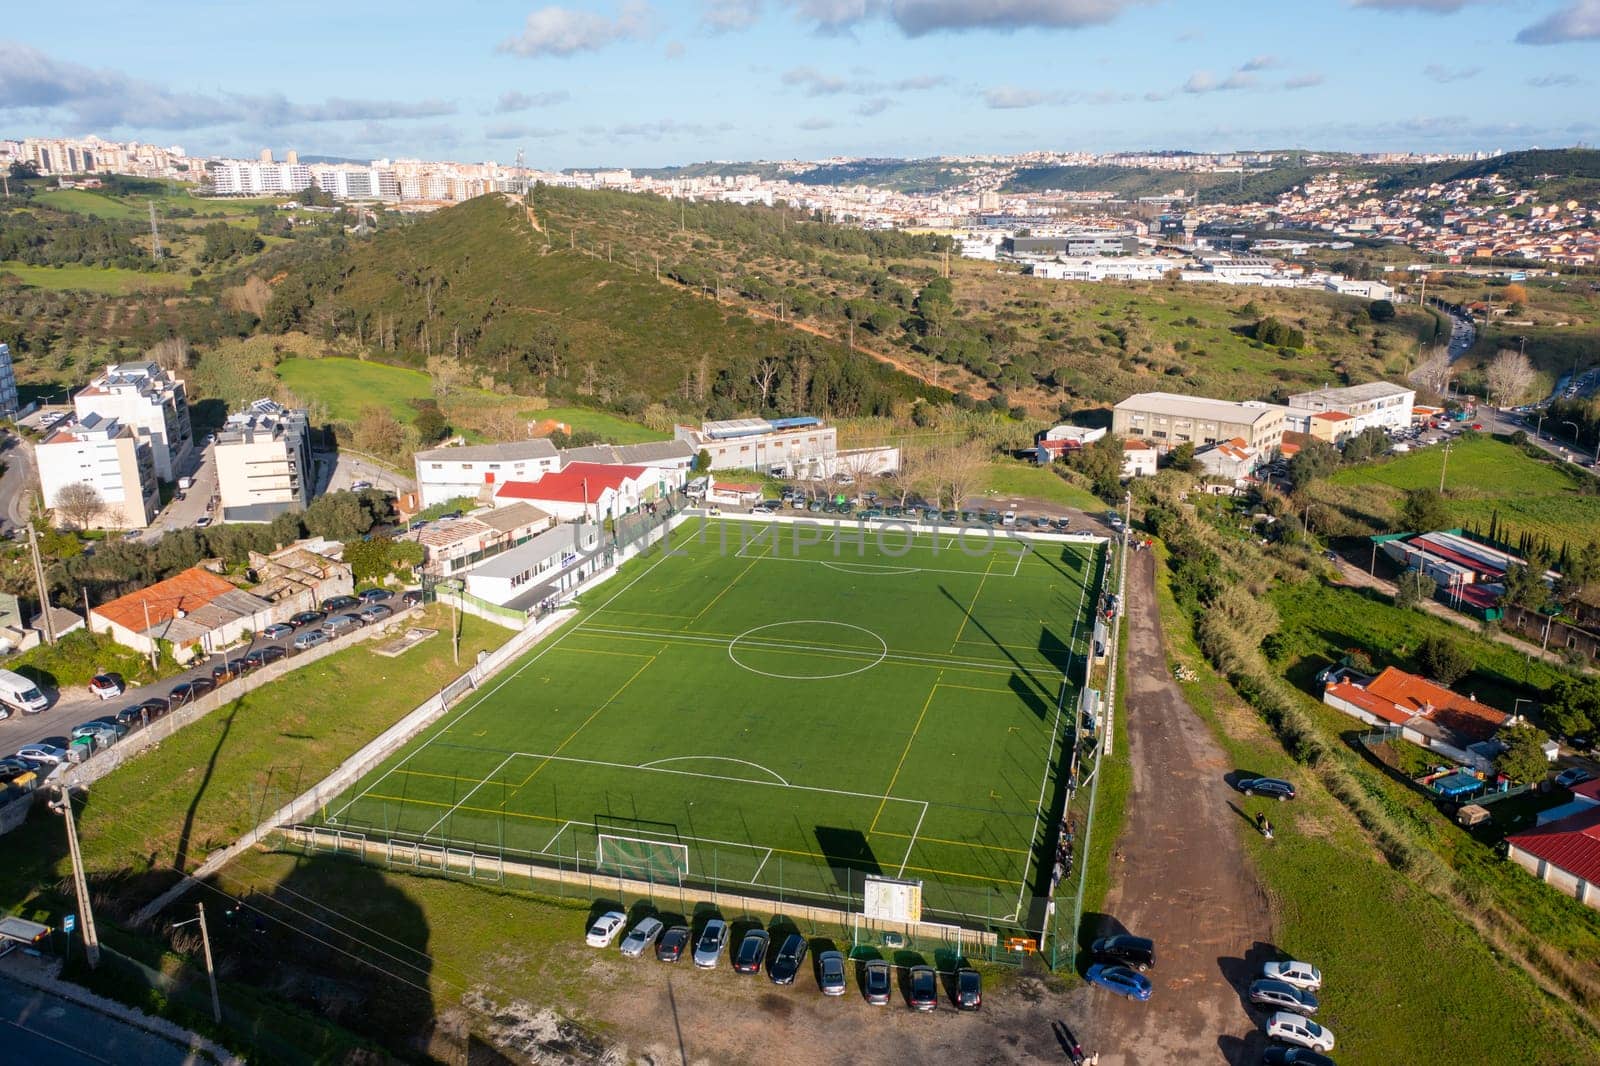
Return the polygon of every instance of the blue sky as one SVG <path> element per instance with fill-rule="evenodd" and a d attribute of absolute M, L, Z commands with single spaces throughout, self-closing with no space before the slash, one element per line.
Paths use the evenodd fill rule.
<path fill-rule="evenodd" d="M 363 158 L 386 155 L 510 161 L 520 147 L 537 166 L 664 165 L 702 160 L 1065 150 L 1277 148 L 1456 150 L 1568 145 L 1600 139 L 1600 0 L 627 0 L 562 4 L 469 0 L 424 5 L 371 0 L 288 0 L 248 5 L 227 0 L 79 1 L 12 7 L 0 28 L 0 136 L 88 133 L 182 144 L 192 152 L 254 154 L 260 147 Z"/>

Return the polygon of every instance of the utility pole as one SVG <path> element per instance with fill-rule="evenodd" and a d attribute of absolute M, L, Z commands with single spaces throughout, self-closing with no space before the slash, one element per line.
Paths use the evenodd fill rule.
<path fill-rule="evenodd" d="M 1447 468 L 1448 458 L 1450 453 L 1451 443 L 1447 441 L 1444 446 L 1442 456 L 1440 479 L 1438 491 L 1442 494 L 1445 486 L 1445 477 Z"/>
<path fill-rule="evenodd" d="M 40 601 L 42 626 L 46 642 L 53 646 L 57 641 L 44 569 L 37 542 L 37 530 L 30 520 L 28 527 L 29 544 L 37 589 Z"/>
<path fill-rule="evenodd" d="M 153 199 L 148 203 L 152 241 L 152 258 L 159 261 L 162 255 L 162 251 L 157 221 L 156 206 Z"/>
<path fill-rule="evenodd" d="M 210 987 L 214 1021 L 219 1025 L 223 1022 L 213 960 L 210 946 L 204 906 L 203 902 L 197 904 L 198 918 L 175 923 L 170 928 L 176 929 L 189 924 L 198 923 L 202 939 L 203 956 Z"/>
<path fill-rule="evenodd" d="M 56 809 L 65 819 L 75 890 L 81 917 L 86 956 L 91 969 L 97 968 L 100 955 L 98 939 L 71 804 L 70 792 L 64 787 L 58 787 Z"/>
<path fill-rule="evenodd" d="M 145 625 L 144 630 L 146 638 L 150 645 L 150 664 L 153 672 L 158 672 L 157 646 L 155 640 L 151 635 L 151 626 L 149 610 L 149 602 L 147 598 L 142 601 Z"/>

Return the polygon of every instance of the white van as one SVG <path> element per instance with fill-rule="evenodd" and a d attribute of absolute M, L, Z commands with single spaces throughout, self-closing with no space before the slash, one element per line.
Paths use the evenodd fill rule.
<path fill-rule="evenodd" d="M 30 714 L 39 713 L 48 707 L 49 701 L 34 682 L 10 670 L 0 669 L 0 704 L 9 710 L 15 710 Z"/>

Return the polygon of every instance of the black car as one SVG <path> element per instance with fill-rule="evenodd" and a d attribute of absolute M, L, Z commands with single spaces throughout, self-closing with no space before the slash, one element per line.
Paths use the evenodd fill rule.
<path fill-rule="evenodd" d="M 771 936 L 764 930 L 755 929 L 746 933 L 735 954 L 733 965 L 735 972 L 750 974 L 759 973 L 766 956 Z"/>
<path fill-rule="evenodd" d="M 785 938 L 769 969 L 769 979 L 776 985 L 789 985 L 793 983 L 805 959 L 809 946 L 807 940 L 797 932 Z"/>
<path fill-rule="evenodd" d="M 922 965 L 911 968 L 908 1004 L 913 1010 L 927 1012 L 936 1010 L 938 1005 L 937 982 L 937 974 L 933 967 Z"/>
<path fill-rule="evenodd" d="M 364 604 L 372 604 L 382 602 L 392 598 L 392 593 L 386 589 L 374 587 L 362 590 L 356 594 L 358 599 Z"/>
<path fill-rule="evenodd" d="M 1152 940 L 1127 934 L 1098 938 L 1090 946 L 1091 954 L 1096 960 L 1129 966 L 1140 971 L 1153 968 L 1155 964 L 1154 955 L 1154 945 Z"/>
<path fill-rule="evenodd" d="M 169 707 L 174 709 L 192 702 L 209 693 L 215 688 L 215 684 L 208 678 L 199 677 L 176 685 L 169 692 L 168 703 Z"/>
<path fill-rule="evenodd" d="M 672 926 L 662 934 L 656 945 L 656 957 L 659 962 L 674 963 L 680 960 L 690 939 L 691 931 L 687 926 Z"/>
<path fill-rule="evenodd" d="M 117 711 L 114 716 L 115 721 L 122 726 L 130 728 L 143 722 L 144 718 L 142 711 L 143 705 L 133 705 Z"/>
<path fill-rule="evenodd" d="M 876 959 L 866 963 L 862 982 L 864 995 L 868 1002 L 875 1005 L 886 1005 L 890 1002 L 892 969 L 887 961 Z"/>
<path fill-rule="evenodd" d="M 299 612 L 287 620 L 298 629 L 319 626 L 327 617 L 327 612 L 319 610 Z"/>
<path fill-rule="evenodd" d="M 1307 1048 L 1278 1046 L 1268 1047 L 1262 1058 L 1263 1066 L 1337 1066 L 1333 1059 Z"/>
<path fill-rule="evenodd" d="M 982 976 L 975 970 L 965 967 L 957 972 L 955 1003 L 958 1010 L 967 1011 L 975 1011 L 980 1009 L 982 1000 Z"/>
<path fill-rule="evenodd" d="M 402 604 L 406 607 L 414 607 L 420 605 L 423 601 L 423 594 L 421 590 L 408 590 L 402 594 L 401 598 Z"/>
<path fill-rule="evenodd" d="M 324 600 L 320 607 L 327 612 L 342 612 L 361 605 L 362 601 L 355 596 L 345 595 L 340 595 Z"/>
<path fill-rule="evenodd" d="M 217 684 L 222 684 L 242 676 L 248 670 L 242 658 L 228 661 L 213 667 L 212 674 L 212 681 Z"/>
<path fill-rule="evenodd" d="M 1275 798 L 1282 802 L 1296 798 L 1296 790 L 1292 783 L 1281 779 L 1265 778 L 1247 778 L 1239 781 L 1237 788 L 1246 795 L 1260 795 Z"/>

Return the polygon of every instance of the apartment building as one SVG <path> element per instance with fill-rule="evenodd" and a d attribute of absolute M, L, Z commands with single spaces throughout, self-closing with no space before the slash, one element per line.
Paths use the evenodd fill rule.
<path fill-rule="evenodd" d="M 489 501 L 498 485 L 509 481 L 534 481 L 545 474 L 559 470 L 563 464 L 558 451 L 548 439 L 539 438 L 500 444 L 436 448 L 415 453 L 414 463 L 421 506 L 425 509 L 460 498 Z"/>
<path fill-rule="evenodd" d="M 154 362 L 117 364 L 74 395 L 74 406 L 80 423 L 91 415 L 116 421 L 128 427 L 136 437 L 150 444 L 157 478 L 164 481 L 174 481 L 185 472 L 192 457 L 193 447 L 190 417 L 184 384 Z"/>
<path fill-rule="evenodd" d="M 87 516 L 87 525 L 94 528 L 121 529 L 145 528 L 159 511 L 159 491 L 151 445 L 119 421 L 91 413 L 56 430 L 34 449 L 42 493 L 50 508 L 61 506 L 63 490 L 86 484 L 95 490 L 103 506 L 99 514 Z"/>
<path fill-rule="evenodd" d="M 223 522 L 269 522 L 280 514 L 304 509 L 309 504 L 313 491 L 308 417 L 304 410 L 289 410 L 270 400 L 258 400 L 246 411 L 228 418 L 214 445 Z"/>
<path fill-rule="evenodd" d="M 1164 452 L 1183 443 L 1193 443 L 1197 448 L 1237 438 L 1247 447 L 1269 453 L 1276 451 L 1287 427 L 1288 408 L 1256 401 L 1237 402 L 1158 392 L 1135 394 L 1114 406 L 1112 432 L 1120 437 L 1148 439 Z"/>
<path fill-rule="evenodd" d="M 213 190 L 218 195 L 268 196 L 296 193 L 314 184 L 310 167 L 294 162 L 224 160 L 217 163 L 212 172 Z"/>
<path fill-rule="evenodd" d="M 0 342 L 0 418 L 15 419 L 19 412 L 19 400 L 11 354 L 7 344 Z"/>
<path fill-rule="evenodd" d="M 1342 435 L 1354 436 L 1370 426 L 1386 430 L 1409 428 L 1416 394 L 1414 389 L 1385 382 L 1371 382 L 1347 387 L 1327 388 L 1291 395 L 1286 402 L 1299 421 L 1305 421 L 1306 415 L 1322 412 L 1339 412 L 1350 416 L 1351 422 L 1340 427 Z M 1311 431 L 1294 426 L 1298 431 Z"/>

